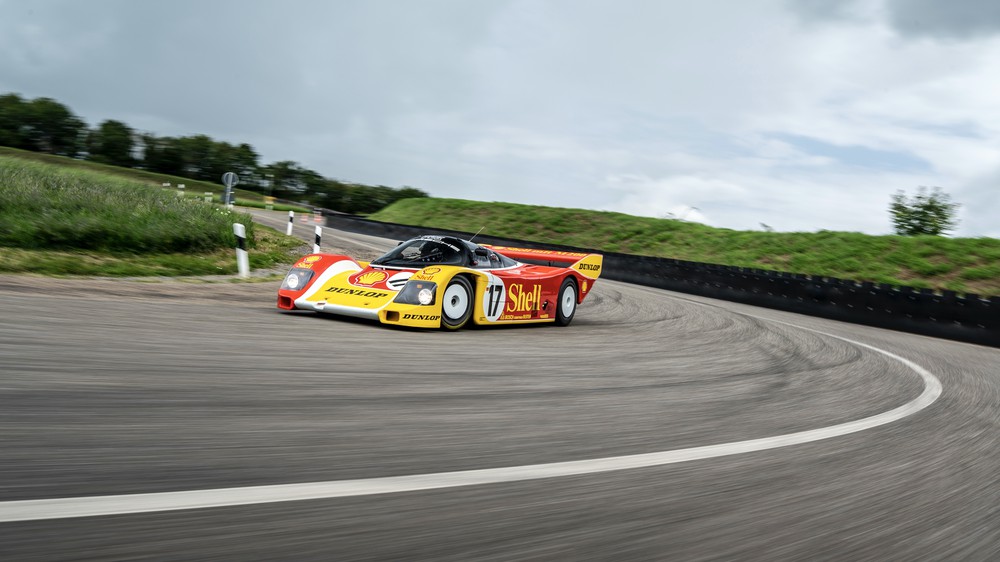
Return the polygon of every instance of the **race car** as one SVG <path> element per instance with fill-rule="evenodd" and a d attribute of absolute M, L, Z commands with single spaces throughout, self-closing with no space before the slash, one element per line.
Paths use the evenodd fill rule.
<path fill-rule="evenodd" d="M 427 235 L 408 240 L 371 262 L 358 261 L 348 256 L 320 253 L 306 255 L 295 264 L 285 277 L 278 292 L 277 307 L 286 310 L 304 310 L 374 319 L 386 324 L 423 328 L 459 329 L 471 322 L 477 324 L 553 323 L 560 326 L 568 325 L 602 271 L 603 255 L 482 245 L 455 237 Z"/>

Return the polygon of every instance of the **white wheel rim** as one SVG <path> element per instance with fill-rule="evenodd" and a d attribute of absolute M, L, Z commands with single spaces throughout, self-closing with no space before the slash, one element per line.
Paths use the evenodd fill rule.
<path fill-rule="evenodd" d="M 444 300 L 442 309 L 444 315 L 453 320 L 461 319 L 468 309 L 470 300 L 468 293 L 461 285 L 456 284 L 447 288 L 444 294 Z"/>
<path fill-rule="evenodd" d="M 572 285 L 567 285 L 563 291 L 561 299 L 561 310 L 564 317 L 568 317 L 572 315 L 576 305 L 575 298 L 575 292 Z"/>

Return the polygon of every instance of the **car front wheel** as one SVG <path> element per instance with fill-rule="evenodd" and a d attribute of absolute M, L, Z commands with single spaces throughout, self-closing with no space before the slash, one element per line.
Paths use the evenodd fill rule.
<path fill-rule="evenodd" d="M 464 277 L 458 276 L 450 281 L 444 292 L 442 306 L 442 326 L 448 329 L 456 330 L 464 326 L 472 316 L 473 308 L 473 291 L 471 283 Z"/>

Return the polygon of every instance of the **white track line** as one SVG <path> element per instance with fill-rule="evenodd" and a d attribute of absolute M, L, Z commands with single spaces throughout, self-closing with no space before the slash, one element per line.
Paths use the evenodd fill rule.
<path fill-rule="evenodd" d="M 665 465 L 759 451 L 800 444 L 846 435 L 894 422 L 920 411 L 934 402 L 942 392 L 941 382 L 931 373 L 908 359 L 864 343 L 802 327 L 787 325 L 838 339 L 876 352 L 902 363 L 920 375 L 925 384 L 924 390 L 915 400 L 892 410 L 863 419 L 823 428 L 758 439 L 668 451 L 594 459 L 509 467 L 380 478 L 139 494 L 0 502 L 0 522 L 26 521 L 169 511 L 407 492 L 590 474 Z"/>

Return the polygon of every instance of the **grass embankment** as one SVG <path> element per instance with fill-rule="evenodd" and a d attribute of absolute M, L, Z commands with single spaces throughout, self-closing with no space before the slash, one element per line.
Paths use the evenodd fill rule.
<path fill-rule="evenodd" d="M 168 189 L 174 192 L 178 191 L 177 185 L 185 185 L 184 196 L 195 199 L 202 199 L 205 193 L 212 193 L 213 201 L 220 202 L 225 191 L 225 187 L 219 184 L 142 170 L 115 166 L 61 156 L 28 151 L 6 147 L 0 147 L 0 157 L 10 157 L 68 168 L 102 173 L 161 187 L 167 182 L 172 186 Z M 235 188 L 235 205 L 259 208 L 265 208 L 264 195 L 257 192 Z M 295 205 L 275 204 L 274 210 L 284 211 L 309 212 L 307 208 Z"/>
<path fill-rule="evenodd" d="M 784 233 L 727 230 L 676 220 L 636 217 L 618 213 L 432 198 L 402 200 L 370 216 L 375 220 L 475 232 L 485 226 L 484 233 L 609 251 L 839 278 L 1000 296 L 1000 240 L 989 238 L 968 238 L 876 236 L 848 232 Z"/>
<path fill-rule="evenodd" d="M 121 276 L 232 274 L 235 270 L 233 223 L 242 223 L 247 227 L 251 268 L 264 268 L 291 261 L 289 251 L 299 245 L 297 241 L 263 228 L 256 228 L 250 216 L 197 200 L 178 197 L 175 193 L 132 180 L 93 171 L 0 156 L 0 271 L 52 274 Z"/>

